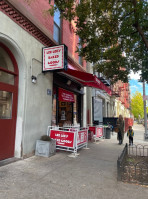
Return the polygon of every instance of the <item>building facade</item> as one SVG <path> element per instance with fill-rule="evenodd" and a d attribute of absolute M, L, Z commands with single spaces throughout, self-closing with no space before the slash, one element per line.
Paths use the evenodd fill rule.
<path fill-rule="evenodd" d="M 79 64 L 79 57 L 77 53 L 75 53 L 77 44 L 80 39 L 74 33 L 74 29 L 73 24 L 63 20 L 59 20 L 58 12 L 56 16 L 52 17 L 46 12 L 49 7 L 49 2 L 47 1 L 42 2 L 38 0 L 34 1 L 14 0 L 9 1 L 5 0 L 0 1 L 0 17 L 1 21 L 0 38 L 0 160 L 7 159 L 13 157 L 26 157 L 31 155 L 34 153 L 35 145 L 35 141 L 47 132 L 47 126 L 52 124 L 63 125 L 64 121 L 70 124 L 80 123 L 82 126 L 85 119 L 83 121 L 83 113 L 85 113 L 84 92 L 84 86 L 79 82 L 69 78 L 69 76 L 65 74 L 61 74 L 56 71 L 42 73 L 42 52 L 44 47 L 56 46 L 62 43 L 68 46 L 68 68 L 80 71 L 85 71 L 86 62 L 83 60 L 83 66 Z M 73 102 L 70 101 L 66 102 L 59 101 L 59 92 L 64 92 L 74 98 Z"/>
<path fill-rule="evenodd" d="M 110 90 L 100 79 L 86 71 L 87 62 L 76 54 L 76 47 L 79 41 L 79 37 L 74 34 L 75 27 L 74 23 L 60 19 L 60 14 L 57 10 L 53 18 L 48 12 L 49 7 L 49 1 L 43 1 L 37 0 L 33 1 L 17 0 L 0 0 L 0 18 L 1 22 L 0 35 L 0 160 L 16 157 L 28 157 L 34 154 L 35 144 L 36 140 L 45 134 L 49 125 L 76 125 L 85 126 L 95 120 L 92 108 L 96 102 L 99 105 L 98 110 L 100 115 L 96 115 L 96 117 L 111 116 L 110 105 Z M 68 47 L 67 66 L 67 70 L 56 70 L 43 72 L 43 49 L 46 47 L 54 47 L 63 44 Z M 98 89 L 92 93 L 92 89 L 87 87 L 92 87 Z M 100 96 L 99 100 L 95 100 L 97 96 Z M 54 4 L 53 0 L 50 4 Z"/>

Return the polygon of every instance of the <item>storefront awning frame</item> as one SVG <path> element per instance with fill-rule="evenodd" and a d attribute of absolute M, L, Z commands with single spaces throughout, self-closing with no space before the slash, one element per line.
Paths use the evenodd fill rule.
<path fill-rule="evenodd" d="M 90 73 L 79 71 L 68 68 L 67 70 L 64 70 L 58 73 L 62 73 L 62 74 L 67 76 L 77 81 L 83 85 L 84 86 L 91 87 L 103 90 L 108 94 L 111 95 L 111 91 L 110 88 L 109 88 L 102 82 L 101 81 L 97 76 Z"/>

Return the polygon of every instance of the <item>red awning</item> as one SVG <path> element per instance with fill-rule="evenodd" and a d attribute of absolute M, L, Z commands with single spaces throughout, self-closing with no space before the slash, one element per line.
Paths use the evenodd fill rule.
<path fill-rule="evenodd" d="M 68 68 L 68 69 L 64 71 L 63 70 L 64 74 L 66 74 L 72 78 L 76 80 L 85 86 L 97 88 L 105 91 L 110 95 L 111 95 L 111 91 L 105 84 L 101 82 L 101 80 L 96 77 L 98 76 L 89 73 L 75 70 Z"/>

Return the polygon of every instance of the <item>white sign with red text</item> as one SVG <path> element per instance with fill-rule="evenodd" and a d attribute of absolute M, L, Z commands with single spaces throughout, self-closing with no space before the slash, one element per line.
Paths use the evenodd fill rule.
<path fill-rule="evenodd" d="M 78 131 L 77 140 L 77 145 L 79 145 L 87 142 L 87 130 L 81 130 L 83 131 Z"/>
<path fill-rule="evenodd" d="M 103 127 L 96 127 L 96 137 L 99 138 L 103 136 Z"/>
<path fill-rule="evenodd" d="M 59 101 L 70 102 L 75 102 L 74 98 L 74 94 L 73 93 L 61 88 L 59 88 Z"/>
<path fill-rule="evenodd" d="M 47 48 L 43 48 L 43 71 L 53 70 L 58 69 L 63 69 L 64 67 L 64 45 L 58 45 L 60 46 L 56 46 Z"/>

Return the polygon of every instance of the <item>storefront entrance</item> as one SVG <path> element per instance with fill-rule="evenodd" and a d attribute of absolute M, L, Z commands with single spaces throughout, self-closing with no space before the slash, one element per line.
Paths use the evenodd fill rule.
<path fill-rule="evenodd" d="M 74 125 L 78 125 L 79 122 L 78 117 L 78 104 L 77 95 L 76 95 L 72 93 L 73 99 L 72 101 L 68 101 L 60 99 L 59 95 L 55 92 L 53 98 L 53 106 L 52 121 L 52 125 L 59 125 L 60 127 L 65 126 Z M 67 91 L 66 90 L 62 89 L 64 91 L 71 93 Z M 58 90 L 62 88 L 57 88 Z M 58 96 L 58 101 L 57 98 L 57 94 Z"/>
<path fill-rule="evenodd" d="M 70 80 L 64 76 L 64 77 L 55 73 L 54 76 L 53 96 L 53 100 L 52 115 L 52 125 L 66 126 L 73 125 L 78 125 L 82 126 L 83 120 L 82 121 L 83 115 L 83 108 L 82 110 L 83 104 L 82 105 L 83 99 L 83 89 L 79 89 L 81 88 L 79 84 Z"/>
<path fill-rule="evenodd" d="M 59 112 L 58 117 L 59 125 L 61 126 L 68 125 L 72 125 L 73 123 L 73 103 L 71 102 L 59 102 Z"/>
<path fill-rule="evenodd" d="M 10 158 L 14 156 L 15 136 L 16 125 L 17 111 L 17 107 L 18 87 L 18 69 L 17 64 L 13 55 L 9 49 L 4 45 L 0 42 L 0 160 L 2 160 Z"/>

